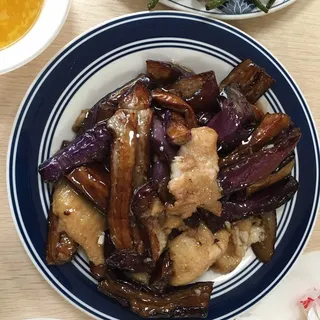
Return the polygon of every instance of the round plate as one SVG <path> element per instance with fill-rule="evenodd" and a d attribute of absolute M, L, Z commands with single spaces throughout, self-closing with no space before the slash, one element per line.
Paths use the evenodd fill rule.
<path fill-rule="evenodd" d="M 202 278 L 216 281 L 207 319 L 230 319 L 250 307 L 262 298 L 283 278 L 304 248 L 310 235 L 315 221 L 319 200 L 319 147 L 315 128 L 308 106 L 299 89 L 286 70 L 273 55 L 253 39 L 237 29 L 221 22 L 190 14 L 164 11 L 165 12 L 141 13 L 123 17 L 110 21 L 91 30 L 76 39 L 58 54 L 44 69 L 31 86 L 22 103 L 13 130 L 8 157 L 8 189 L 13 217 L 22 242 L 35 265 L 51 285 L 70 302 L 92 316 L 101 319 L 140 319 L 129 311 L 97 291 L 96 284 L 89 272 L 87 261 L 82 253 L 77 254 L 73 262 L 63 266 L 47 266 L 45 260 L 45 248 L 47 232 L 46 218 L 50 203 L 48 185 L 43 184 L 37 172 L 37 166 L 57 150 L 63 140 L 72 138 L 71 126 L 81 109 L 89 108 L 107 93 L 144 71 L 146 59 L 173 60 L 198 72 L 214 69 L 219 82 L 243 59 L 250 58 L 265 69 L 277 82 L 260 101 L 266 110 L 288 113 L 296 125 L 301 128 L 303 135 L 297 150 L 296 165 L 293 173 L 300 182 L 300 189 L 294 199 L 278 211 L 278 233 L 275 256 L 269 264 L 263 265 L 256 260 L 253 254 L 249 251 L 240 266 L 230 274 L 223 276 L 208 272 Z"/>
<path fill-rule="evenodd" d="M 200 14 L 208 17 L 226 20 L 236 20 L 252 18 L 266 15 L 265 13 L 258 9 L 253 5 L 252 0 L 232 0 L 216 9 L 208 11 L 205 8 L 204 3 L 206 2 L 199 0 L 160 0 L 160 2 L 172 8 L 183 11 L 187 11 Z M 279 10 L 291 4 L 297 0 L 277 0 L 269 11 L 268 14 Z"/>
<path fill-rule="evenodd" d="M 58 1 L 54 0 L 45 0 L 40 14 L 34 25 L 32 27 L 21 39 L 12 45 L 0 51 L 0 74 L 7 73 L 24 65 L 35 58 L 46 49 L 59 33 L 67 17 L 71 4 L 71 0 L 62 0 Z"/>

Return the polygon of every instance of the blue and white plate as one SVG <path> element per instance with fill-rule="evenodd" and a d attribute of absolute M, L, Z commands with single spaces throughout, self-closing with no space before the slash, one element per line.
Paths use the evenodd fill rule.
<path fill-rule="evenodd" d="M 205 0 L 160 0 L 160 2 L 174 9 L 196 13 L 209 17 L 214 18 L 226 20 L 236 20 L 252 18 L 266 15 L 265 13 L 258 9 L 254 6 L 252 0 L 230 0 L 225 4 L 216 9 L 208 11 L 205 8 Z M 277 0 L 269 11 L 269 13 L 274 12 L 286 7 L 297 0 Z M 267 0 L 262 0 L 263 3 L 267 3 Z"/>
<path fill-rule="evenodd" d="M 215 281 L 208 319 L 230 319 L 252 306 L 274 288 L 289 270 L 305 246 L 312 230 L 316 217 L 319 200 L 319 147 L 315 127 L 307 104 L 301 92 L 292 78 L 276 58 L 260 44 L 242 32 L 227 24 L 191 14 L 165 11 L 166 12 L 140 13 L 115 19 L 99 26 L 78 37 L 58 54 L 44 69 L 36 79 L 25 96 L 16 119 L 9 148 L 8 161 L 8 190 L 13 218 L 22 242 L 34 264 L 49 283 L 72 304 L 98 319 L 139 319 L 138 317 L 97 291 L 96 283 L 90 274 L 87 260 L 80 252 L 71 264 L 58 267 L 45 265 L 45 247 L 47 232 L 46 218 L 49 207 L 49 187 L 42 182 L 37 172 L 37 166 L 59 148 L 62 140 L 72 138 L 71 125 L 81 109 L 89 108 L 104 95 L 144 71 L 146 59 L 173 60 L 198 72 L 214 70 L 220 82 L 242 59 L 250 58 L 265 69 L 277 82 L 260 101 L 266 111 L 286 112 L 303 132 L 303 136 L 298 146 L 294 175 L 300 182 L 300 190 L 292 201 L 278 211 L 279 224 L 276 253 L 271 262 L 266 265 L 259 263 L 250 250 L 239 267 L 231 274 L 223 276 L 209 272 L 202 277 Z"/>

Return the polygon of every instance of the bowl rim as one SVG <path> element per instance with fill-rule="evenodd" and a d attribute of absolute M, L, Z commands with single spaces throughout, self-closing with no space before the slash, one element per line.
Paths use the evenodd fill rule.
<path fill-rule="evenodd" d="M 4 74 L 17 69 L 28 63 L 42 53 L 54 40 L 61 30 L 66 20 L 72 4 L 72 0 L 63 0 L 59 1 L 53 0 L 44 0 L 44 2 L 39 16 L 34 24 L 26 34 L 16 42 L 1 50 L 0 51 L 0 75 Z M 57 14 L 52 15 L 52 9 Z M 49 36 L 47 37 L 43 36 L 48 32 Z M 27 51 L 26 55 L 19 53 Z M 44 34 L 44 26 L 46 31 Z M 33 46 L 29 46 L 31 42 Z"/>
<path fill-rule="evenodd" d="M 218 19 L 227 21 L 234 20 L 240 20 L 251 19 L 265 16 L 281 10 L 293 4 L 297 0 L 290 0 L 270 9 L 268 13 L 265 13 L 260 10 L 255 12 L 246 13 L 238 14 L 227 14 L 209 11 L 194 8 L 194 7 L 179 3 L 174 0 L 160 0 L 160 4 L 161 3 L 169 7 L 169 8 L 190 13 L 203 15 L 202 16 L 214 19 Z"/>

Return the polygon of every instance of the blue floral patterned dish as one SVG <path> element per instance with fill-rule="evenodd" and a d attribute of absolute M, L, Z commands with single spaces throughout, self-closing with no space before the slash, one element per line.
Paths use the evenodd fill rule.
<path fill-rule="evenodd" d="M 230 0 L 225 4 L 216 9 L 208 11 L 206 10 L 204 5 L 204 1 L 200 0 L 160 0 L 160 2 L 172 8 L 179 10 L 192 12 L 215 18 L 223 19 L 227 20 L 236 19 L 242 19 L 251 18 L 263 15 L 265 15 L 265 13 L 255 7 L 255 6 L 251 0 Z M 281 9 L 293 3 L 296 0 L 277 0 L 273 6 L 269 11 L 270 13 Z"/>

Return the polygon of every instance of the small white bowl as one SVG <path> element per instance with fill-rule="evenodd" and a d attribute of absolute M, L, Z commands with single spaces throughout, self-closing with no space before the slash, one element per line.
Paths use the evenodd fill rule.
<path fill-rule="evenodd" d="M 7 73 L 24 65 L 32 60 L 45 50 L 58 34 L 62 27 L 67 17 L 71 4 L 71 0 L 44 0 L 43 6 L 40 14 L 37 20 L 31 29 L 18 41 L 12 45 L 0 51 L 0 74 Z"/>

